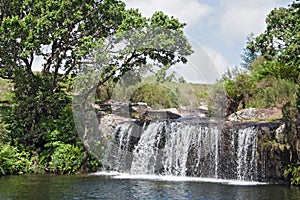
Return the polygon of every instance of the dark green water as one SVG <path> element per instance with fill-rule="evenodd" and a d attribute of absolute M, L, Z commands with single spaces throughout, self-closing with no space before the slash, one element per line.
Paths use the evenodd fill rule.
<path fill-rule="evenodd" d="M 265 199 L 275 200 L 288 199 L 286 200 L 300 199 L 300 192 L 299 188 L 280 185 L 260 185 L 246 186 L 230 185 L 219 183 L 191 182 L 183 182 L 161 181 L 133 179 L 114 179 L 109 176 L 65 176 L 43 175 L 24 175 L 20 176 L 10 176 L 0 178 L 0 199 L 44 200 L 51 199 L 55 200 L 66 199 L 116 199 L 187 199 L 214 199 L 227 200 L 237 199 L 241 200 L 252 199 L 260 200 Z"/>

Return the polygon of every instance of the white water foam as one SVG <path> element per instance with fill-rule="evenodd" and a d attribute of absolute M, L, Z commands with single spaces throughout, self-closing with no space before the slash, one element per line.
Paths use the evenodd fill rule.
<path fill-rule="evenodd" d="M 144 175 L 157 175 L 181 177 L 199 177 L 200 179 L 229 180 L 252 182 L 258 180 L 258 164 L 256 159 L 257 139 L 257 130 L 253 127 L 247 127 L 236 130 L 229 130 L 225 132 L 216 124 L 196 124 L 172 122 L 154 122 L 138 130 L 142 132 L 138 134 L 132 134 L 135 131 L 130 123 L 124 123 L 117 128 L 115 139 L 112 143 L 114 148 L 109 147 L 104 160 L 104 169 L 110 171 L 117 171 L 123 173 L 128 173 L 135 176 Z"/>
<path fill-rule="evenodd" d="M 198 182 L 213 183 L 217 183 L 231 185 L 246 186 L 265 185 L 268 183 L 262 182 L 249 181 L 233 180 L 218 179 L 212 178 L 207 178 L 193 177 L 179 176 L 163 175 L 159 175 L 139 174 L 135 174 L 121 173 L 114 171 L 109 172 L 105 171 L 99 171 L 101 172 L 92 173 L 89 175 L 102 176 L 109 176 L 114 179 L 122 179 L 143 180 L 159 181 L 180 182 Z"/>

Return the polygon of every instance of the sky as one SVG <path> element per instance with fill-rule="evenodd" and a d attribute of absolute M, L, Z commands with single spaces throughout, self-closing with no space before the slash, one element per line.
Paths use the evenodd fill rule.
<path fill-rule="evenodd" d="M 187 24 L 184 31 L 193 46 L 194 53 L 189 60 L 188 66 L 183 66 L 179 65 L 174 68 L 176 72 L 190 82 L 202 82 L 213 83 L 217 79 L 229 68 L 240 65 L 241 60 L 240 56 L 245 45 L 247 36 L 251 33 L 257 35 L 263 32 L 265 28 L 265 19 L 268 13 L 276 7 L 285 7 L 293 1 L 289 0 L 248 0 L 246 1 L 238 0 L 151 0 L 124 0 L 128 8 L 138 8 L 144 16 L 149 17 L 156 11 L 162 11 L 166 14 L 174 17 Z"/>

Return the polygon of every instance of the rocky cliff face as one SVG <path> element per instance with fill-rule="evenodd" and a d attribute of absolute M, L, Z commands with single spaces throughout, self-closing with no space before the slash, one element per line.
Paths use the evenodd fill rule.
<path fill-rule="evenodd" d="M 299 138 L 291 133 L 287 135 L 285 124 L 279 121 L 273 122 L 226 122 L 222 125 L 208 122 L 197 123 L 177 122 L 152 122 L 146 126 L 138 123 L 124 123 L 118 126 L 115 132 L 113 143 L 114 145 L 110 151 L 111 155 L 108 155 L 106 162 L 108 169 L 134 173 L 161 174 L 203 177 L 254 181 L 273 182 L 285 182 L 283 175 L 284 170 L 289 164 L 298 162 L 299 158 Z"/>
<path fill-rule="evenodd" d="M 233 116 L 233 120 L 228 120 L 220 124 L 212 124 L 208 121 L 188 121 L 150 122 L 146 125 L 137 121 L 128 123 L 122 118 L 123 123 L 112 123 L 111 130 L 116 126 L 114 138 L 114 149 L 111 150 L 113 157 L 108 156 L 110 161 L 107 160 L 110 169 L 133 172 L 141 172 L 138 170 L 144 170 L 145 166 L 135 169 L 131 169 L 143 163 L 148 163 L 147 167 L 153 168 L 145 169 L 147 173 L 173 173 L 181 175 L 207 177 L 214 177 L 228 179 L 251 180 L 281 183 L 282 182 L 287 182 L 283 175 L 284 170 L 290 165 L 295 165 L 299 163 L 300 153 L 300 127 L 297 120 L 293 122 L 289 121 L 276 120 L 271 122 L 267 122 L 268 115 L 277 117 L 282 114 L 273 109 L 273 111 L 267 111 L 263 114 L 254 110 L 249 110 L 249 117 L 246 111 L 238 113 L 240 120 Z M 139 155 L 139 152 L 147 152 L 149 147 L 154 152 L 149 155 Z M 106 124 L 110 124 L 109 121 L 120 122 L 119 120 L 108 120 Z M 173 160 L 174 156 L 178 156 L 178 161 Z M 171 152 L 178 154 L 166 155 Z M 165 163 L 158 163 L 164 159 Z M 168 152 L 168 148 L 175 148 L 173 149 Z M 156 163 L 151 163 L 154 159 Z"/>
<path fill-rule="evenodd" d="M 291 166 L 295 166 L 299 165 L 300 155 L 300 117 L 290 110 L 283 110 L 283 114 L 280 109 L 276 108 L 264 109 L 259 109 L 251 108 L 241 110 L 231 115 L 227 118 L 229 126 L 239 126 L 254 124 L 257 128 L 258 137 L 257 142 L 257 157 L 259 173 L 261 173 L 261 180 L 265 180 L 271 182 L 287 182 L 283 175 L 285 170 Z M 274 121 L 274 119 L 281 119 L 274 122 L 266 122 L 269 121 Z"/>
<path fill-rule="evenodd" d="M 289 164 L 297 162 L 299 158 L 294 147 L 291 144 L 290 136 L 286 133 L 285 124 L 279 121 L 275 122 L 259 122 L 229 123 L 223 131 L 229 132 L 229 129 L 238 129 L 246 127 L 252 127 L 256 130 L 257 138 L 256 146 L 257 172 L 257 181 L 263 181 L 277 183 L 282 183 L 287 181 L 283 175 L 284 171 L 288 166 Z"/>

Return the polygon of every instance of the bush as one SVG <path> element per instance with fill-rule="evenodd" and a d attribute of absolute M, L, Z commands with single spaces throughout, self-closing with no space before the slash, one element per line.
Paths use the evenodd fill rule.
<path fill-rule="evenodd" d="M 262 78 L 262 76 L 258 77 L 257 74 L 253 74 L 249 75 L 245 73 L 237 74 L 233 79 L 227 78 L 223 78 L 224 86 L 229 102 L 232 102 L 233 106 L 232 110 L 238 110 L 239 107 L 242 106 L 242 108 L 250 107 L 261 108 L 266 108 L 274 106 L 282 106 L 288 102 L 295 102 L 296 98 L 296 93 L 299 86 L 291 80 L 278 78 L 269 76 Z"/>
<path fill-rule="evenodd" d="M 289 66 L 291 65 L 287 64 L 281 63 L 276 60 L 274 61 L 265 61 L 263 64 L 254 66 L 253 69 L 252 73 L 254 77 L 258 80 L 263 79 L 267 77 L 272 77 L 278 79 L 282 79 L 289 80 L 296 83 L 299 79 L 299 72 L 297 67 Z"/>
<path fill-rule="evenodd" d="M 85 167 L 87 172 L 94 172 L 98 170 L 99 170 L 99 169 L 102 165 L 101 161 L 97 159 L 98 158 L 93 155 L 89 153 L 88 156 L 86 164 L 87 165 L 83 167 Z"/>
<path fill-rule="evenodd" d="M 292 185 L 300 185 L 300 166 L 289 166 L 288 168 L 284 170 L 284 175 L 287 179 L 288 178 Z"/>
<path fill-rule="evenodd" d="M 79 171 L 82 163 L 83 156 L 83 152 L 79 147 L 69 144 L 58 143 L 58 145 L 54 152 L 51 156 L 51 160 L 49 163 L 51 172 L 55 173 L 64 174 L 71 174 L 77 171 Z"/>
<path fill-rule="evenodd" d="M 30 171 L 31 162 L 29 159 L 29 153 L 23 151 L 21 152 L 15 147 L 13 147 L 7 144 L 1 145 L 0 143 L 0 175 L 7 175 L 20 174 L 25 173 Z"/>
<path fill-rule="evenodd" d="M 289 80 L 282 79 L 278 79 L 271 77 L 266 77 L 265 79 L 259 80 L 261 81 L 255 83 L 255 92 L 252 98 L 247 102 L 249 108 L 250 107 L 263 108 L 267 108 L 273 106 L 282 106 L 288 102 L 294 102 L 295 100 L 295 95 L 298 87 L 296 84 Z"/>
<path fill-rule="evenodd" d="M 228 78 L 223 78 L 225 91 L 226 91 L 227 101 L 226 115 L 231 115 L 229 114 L 236 112 L 240 107 L 244 109 L 247 105 L 245 104 L 251 99 L 253 95 L 255 90 L 254 85 L 254 81 L 255 81 L 252 76 L 251 76 L 246 73 L 242 73 L 235 76 L 234 79 Z"/>
<path fill-rule="evenodd" d="M 148 104 L 150 106 L 157 109 L 165 108 L 178 107 L 179 105 L 177 96 L 169 89 L 161 85 L 155 84 L 144 84 L 144 85 L 135 90 L 131 96 L 130 101 L 135 103 L 138 102 L 144 102 Z"/>
<path fill-rule="evenodd" d="M 234 80 L 228 79 L 224 81 L 224 86 L 228 97 L 236 101 L 248 101 L 251 97 L 253 94 L 254 90 L 253 85 L 254 87 L 254 79 L 249 75 L 245 73 L 244 73 L 237 75 L 235 79 Z"/>

